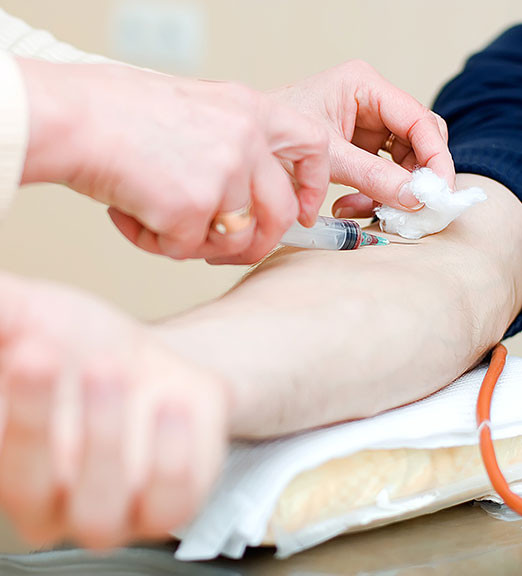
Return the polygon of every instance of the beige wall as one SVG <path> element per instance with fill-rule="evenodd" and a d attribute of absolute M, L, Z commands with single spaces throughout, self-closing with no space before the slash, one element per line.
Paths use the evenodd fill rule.
<path fill-rule="evenodd" d="M 506 26 L 522 19 L 522 2 L 518 0 L 497 0 L 493 3 L 480 0 L 379 0 L 192 0 L 206 11 L 208 26 L 208 52 L 197 75 L 240 80 L 258 88 L 272 87 L 315 72 L 350 58 L 362 58 L 369 61 L 390 79 L 426 103 L 430 103 L 440 84 L 459 68 L 467 54 L 479 48 Z M 241 275 L 241 268 L 211 268 L 203 263 L 175 263 L 140 253 L 120 238 L 109 222 L 103 208 L 59 186 L 41 186 L 23 189 L 8 220 L 0 229 L 0 267 L 21 273 L 55 279 L 91 290 L 141 318 L 152 318 L 184 309 L 219 294 Z M 86 50 L 110 54 L 107 26 L 108 15 L 115 4 L 115 0 L 0 0 L 0 6 L 37 26 L 50 29 L 55 35 Z M 15 544 L 6 537 L 0 542 L 1 550 L 14 549 Z M 522 338 L 514 347 L 522 355 Z M 339 192 L 333 189 L 328 202 Z"/>

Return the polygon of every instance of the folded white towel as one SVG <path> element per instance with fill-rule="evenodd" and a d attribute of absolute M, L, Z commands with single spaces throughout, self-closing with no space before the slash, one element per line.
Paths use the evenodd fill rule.
<path fill-rule="evenodd" d="M 477 395 L 487 367 L 482 366 L 467 374 L 432 396 L 412 404 L 363 420 L 346 423 L 277 440 L 253 443 L 236 443 L 233 447 L 221 479 L 209 501 L 197 519 L 181 534 L 182 542 L 176 554 L 177 558 L 187 560 L 209 559 L 221 554 L 240 558 L 247 546 L 257 546 L 263 541 L 269 521 L 279 497 L 285 488 L 298 474 L 336 458 L 341 458 L 366 450 L 406 448 L 431 449 L 444 447 L 477 445 L 478 440 L 475 418 Z M 510 438 L 522 435 L 522 416 L 520 409 L 522 398 L 522 358 L 510 357 L 495 390 L 492 412 L 493 438 Z M 279 554 L 284 556 L 339 534 L 346 529 L 346 518 L 340 518 L 338 522 L 330 520 L 319 532 L 308 534 L 305 540 L 298 541 L 274 535 Z M 390 514 L 389 502 L 377 502 L 385 514 Z M 411 502 L 407 505 L 422 508 L 423 502 Z M 364 525 L 368 520 L 361 517 L 360 524 Z"/>

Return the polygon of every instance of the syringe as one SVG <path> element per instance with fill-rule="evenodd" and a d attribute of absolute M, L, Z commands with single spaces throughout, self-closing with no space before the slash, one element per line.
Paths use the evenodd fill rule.
<path fill-rule="evenodd" d="M 350 250 L 359 248 L 360 246 L 377 245 L 387 245 L 391 242 L 385 238 L 364 232 L 356 221 L 319 216 L 315 225 L 311 228 L 304 227 L 296 222 L 286 233 L 281 240 L 281 244 L 289 246 L 313 249 L 336 250 Z"/>

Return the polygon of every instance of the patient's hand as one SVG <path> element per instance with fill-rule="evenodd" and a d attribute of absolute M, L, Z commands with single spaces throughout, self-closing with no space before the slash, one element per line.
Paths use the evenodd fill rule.
<path fill-rule="evenodd" d="M 223 389 L 218 379 L 178 359 L 144 328 L 89 297 L 42 283 L 27 283 L 4 276 L 0 278 L 0 362 L 2 442 L 0 448 L 0 503 L 26 537 L 32 541 L 50 543 L 64 537 L 95 547 L 113 545 L 144 537 L 162 537 L 191 518 L 205 498 L 222 461 L 225 443 L 225 405 Z"/>
<path fill-rule="evenodd" d="M 441 233 L 420 240 L 417 244 L 365 248 L 350 252 L 330 252 L 283 249 L 265 261 L 242 284 L 220 300 L 159 328 L 175 350 L 219 370 L 228 379 L 232 390 L 232 433 L 241 436 L 269 436 L 373 414 L 423 397 L 448 384 L 479 361 L 501 337 L 522 306 L 522 204 L 504 187 L 481 176 L 459 175 L 458 187 L 482 186 L 488 194 L 488 201 L 471 209 Z"/>

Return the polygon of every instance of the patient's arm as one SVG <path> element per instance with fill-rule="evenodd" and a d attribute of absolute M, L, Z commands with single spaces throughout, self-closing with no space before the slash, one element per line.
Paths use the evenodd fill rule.
<path fill-rule="evenodd" d="M 241 283 L 221 299 L 156 328 L 176 350 L 220 372 L 228 379 L 232 394 L 231 433 L 240 436 L 268 436 L 368 415 L 426 396 L 452 381 L 479 361 L 502 336 L 522 305 L 522 204 L 504 186 L 481 176 L 459 175 L 458 188 L 479 184 L 488 193 L 488 202 L 472 208 L 444 232 L 420 240 L 417 245 L 394 245 L 384 248 L 370 247 L 351 252 L 304 251 L 284 249 L 270 257 Z"/>

